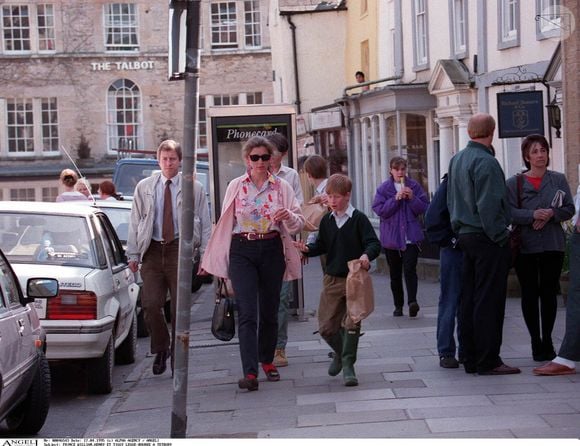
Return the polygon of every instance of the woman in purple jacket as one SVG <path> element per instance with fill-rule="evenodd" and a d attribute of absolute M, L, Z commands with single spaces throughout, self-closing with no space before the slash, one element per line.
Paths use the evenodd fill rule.
<path fill-rule="evenodd" d="M 420 248 L 419 244 L 424 238 L 422 228 L 418 218 L 428 208 L 428 198 L 421 186 L 418 182 L 406 176 L 407 168 L 407 160 L 401 157 L 393 157 L 390 162 L 390 171 L 391 177 L 378 187 L 372 207 L 374 211 L 380 218 L 380 241 L 385 250 L 390 272 L 390 283 L 394 301 L 395 309 L 393 313 L 395 317 L 403 315 L 404 295 L 402 279 L 404 273 L 410 317 L 416 317 L 420 307 L 417 302 L 417 279 L 416 266 Z"/>

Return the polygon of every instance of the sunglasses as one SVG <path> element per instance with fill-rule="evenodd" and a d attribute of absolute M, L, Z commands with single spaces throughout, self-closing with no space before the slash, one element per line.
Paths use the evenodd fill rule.
<path fill-rule="evenodd" d="M 250 160 L 254 162 L 256 162 L 261 159 L 263 161 L 269 161 L 271 157 L 271 155 L 270 154 L 266 154 L 260 155 L 252 154 L 254 155 L 249 155 Z"/>

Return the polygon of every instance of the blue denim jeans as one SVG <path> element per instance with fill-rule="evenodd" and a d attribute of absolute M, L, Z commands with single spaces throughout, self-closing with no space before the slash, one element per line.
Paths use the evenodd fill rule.
<path fill-rule="evenodd" d="M 233 237 L 230 247 L 230 253 L 229 276 L 233 285 L 238 312 L 238 337 L 243 371 L 244 375 L 252 374 L 258 376 L 258 363 L 272 363 L 277 340 L 278 320 L 278 308 L 282 281 L 286 266 L 284 258 L 282 242 L 280 238 L 250 241 Z"/>
<path fill-rule="evenodd" d="M 440 284 L 441 292 L 438 305 L 437 330 L 437 347 L 439 356 L 451 357 L 455 357 L 456 351 L 456 345 L 459 345 L 458 352 L 459 357 L 462 357 L 462 352 L 460 338 L 460 331 L 461 327 L 459 315 L 459 306 L 461 294 L 462 282 L 462 270 L 463 255 L 460 249 L 449 246 L 440 249 Z M 457 319 L 457 344 L 454 337 L 456 317 Z"/>
<path fill-rule="evenodd" d="M 285 349 L 288 338 L 288 327 L 289 309 L 289 305 L 292 300 L 292 293 L 293 289 L 291 281 L 283 281 L 280 294 L 280 300 L 278 312 L 278 332 L 276 348 Z"/>

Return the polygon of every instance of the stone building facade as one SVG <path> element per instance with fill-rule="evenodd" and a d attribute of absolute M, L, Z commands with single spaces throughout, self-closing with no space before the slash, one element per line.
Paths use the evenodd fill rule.
<path fill-rule="evenodd" d="M 0 200 L 53 200 L 58 193 L 58 174 L 63 168 L 72 166 L 69 156 L 79 164 L 82 174 L 95 184 L 111 176 L 116 159 L 123 156 L 147 156 L 147 151 L 155 150 L 161 140 L 168 138 L 179 140 L 183 138 L 184 82 L 168 80 L 168 3 L 151 0 L 129 0 L 119 3 L 97 0 L 67 0 L 50 2 L 35 0 L 8 0 L 0 5 Z M 268 0 L 234 1 L 203 0 L 200 7 L 202 55 L 200 81 L 200 148 L 205 146 L 205 108 L 214 105 L 272 102 L 271 58 L 267 26 Z M 82 138 L 90 148 L 89 154 L 78 149 Z"/>

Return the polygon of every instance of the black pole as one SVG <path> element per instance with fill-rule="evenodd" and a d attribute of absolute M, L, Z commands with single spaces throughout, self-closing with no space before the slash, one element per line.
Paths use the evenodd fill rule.
<path fill-rule="evenodd" d="M 194 164 L 197 140 L 197 124 L 199 69 L 199 24 L 200 0 L 187 0 L 187 40 L 184 103 L 184 129 L 182 149 L 182 212 L 180 228 L 178 273 L 178 293 L 176 305 L 175 338 L 173 391 L 173 402 L 171 420 L 171 438 L 185 438 L 187 426 L 187 400 L 191 297 L 193 246 L 194 194 Z"/>
<path fill-rule="evenodd" d="M 300 89 L 299 76 L 298 63 L 297 52 L 296 29 L 296 25 L 293 23 L 290 15 L 287 15 L 286 17 L 291 29 L 292 37 L 293 56 L 294 72 L 295 80 L 296 98 L 297 114 L 301 114 L 301 104 Z"/>

